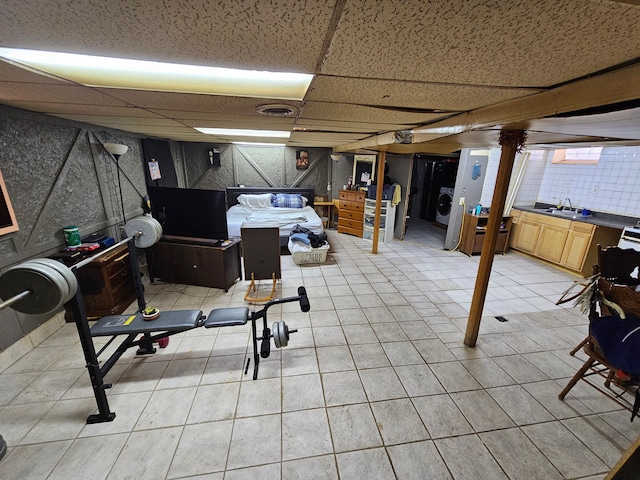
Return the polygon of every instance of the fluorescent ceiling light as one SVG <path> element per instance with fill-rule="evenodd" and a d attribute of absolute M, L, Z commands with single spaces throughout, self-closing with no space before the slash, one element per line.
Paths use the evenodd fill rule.
<path fill-rule="evenodd" d="M 283 147 L 287 145 L 283 143 L 273 143 L 253 142 L 231 142 L 232 144 L 248 146 L 266 146 L 279 147 Z"/>
<path fill-rule="evenodd" d="M 246 70 L 145 61 L 65 53 L 20 49 L 0 48 L 0 57 L 25 68 L 48 74 L 87 86 L 96 87 L 202 94 L 295 100 L 302 100 L 314 75 L 307 74 Z"/>
<path fill-rule="evenodd" d="M 239 129 L 213 128 L 195 127 L 195 129 L 202 133 L 210 135 L 227 136 L 257 137 L 282 138 L 290 138 L 290 132 L 286 131 L 259 130 Z"/>

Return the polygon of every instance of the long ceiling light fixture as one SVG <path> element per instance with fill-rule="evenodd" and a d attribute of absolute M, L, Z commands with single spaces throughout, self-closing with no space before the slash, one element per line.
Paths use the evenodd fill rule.
<path fill-rule="evenodd" d="M 221 136 L 250 137 L 279 138 L 289 138 L 291 133 L 292 132 L 286 131 L 262 130 L 216 128 L 194 127 L 198 131 L 205 134 Z"/>
<path fill-rule="evenodd" d="M 240 96 L 292 100 L 302 100 L 314 75 L 308 74 L 248 70 L 166 63 L 66 53 L 7 48 L 0 48 L 0 58 L 30 70 L 51 75 L 88 86 L 97 87 L 230 96 Z"/>

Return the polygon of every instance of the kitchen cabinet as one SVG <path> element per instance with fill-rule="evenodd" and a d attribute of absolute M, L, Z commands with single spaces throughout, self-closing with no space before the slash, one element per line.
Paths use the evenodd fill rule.
<path fill-rule="evenodd" d="M 541 227 L 540 223 L 537 222 L 536 219 L 527 217 L 527 212 L 523 212 L 518 218 L 514 226 L 514 235 L 511 244 L 512 247 L 518 250 L 533 254 L 535 252 Z"/>
<path fill-rule="evenodd" d="M 542 223 L 536 245 L 535 255 L 539 257 L 554 263 L 560 263 L 565 246 L 571 221 L 563 219 L 558 219 L 549 217 L 548 221 L 546 218 L 541 219 Z"/>
<path fill-rule="evenodd" d="M 392 205 L 390 200 L 381 200 L 381 209 L 379 229 L 379 240 L 383 242 L 392 242 L 394 237 L 395 215 L 396 207 Z M 376 203 L 376 199 L 365 199 L 364 210 L 363 233 L 363 237 L 372 241 L 374 232 Z"/>
<path fill-rule="evenodd" d="M 592 272 L 592 267 L 597 261 L 597 244 L 604 246 L 616 245 L 621 233 L 621 229 L 577 221 L 524 211 L 512 210 L 513 228 L 511 238 L 511 247 L 518 250 L 580 273 L 584 276 L 590 276 Z"/>
<path fill-rule="evenodd" d="M 351 234 L 359 237 L 363 237 L 363 220 L 364 210 L 365 192 L 354 190 L 340 190 L 339 195 L 339 205 L 338 232 Z"/>
<path fill-rule="evenodd" d="M 595 225 L 576 222 L 571 222 L 572 224 L 569 231 L 561 259 L 560 264 L 573 270 L 582 271 L 587 254 L 592 241 L 593 234 L 596 229 Z"/>
<path fill-rule="evenodd" d="M 477 216 L 468 214 L 465 214 L 463 227 L 462 238 L 460 243 L 459 250 L 468 255 L 478 254 L 481 253 L 489 217 L 488 215 L 481 215 Z M 509 216 L 503 216 L 495 248 L 494 253 L 505 253 L 508 249 L 508 241 L 512 223 L 512 218 Z"/>

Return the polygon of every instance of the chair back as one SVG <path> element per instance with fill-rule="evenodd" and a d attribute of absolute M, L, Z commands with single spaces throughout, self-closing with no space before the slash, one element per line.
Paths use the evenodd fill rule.
<path fill-rule="evenodd" d="M 626 285 L 640 285 L 639 271 L 640 267 L 640 252 L 633 249 L 623 249 L 616 246 L 611 246 L 604 248 L 599 244 L 597 245 L 598 263 L 598 269 L 601 276 L 612 283 Z"/>

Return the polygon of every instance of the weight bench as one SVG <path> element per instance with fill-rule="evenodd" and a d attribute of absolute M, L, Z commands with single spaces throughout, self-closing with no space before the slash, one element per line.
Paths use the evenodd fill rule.
<path fill-rule="evenodd" d="M 104 391 L 113 385 L 103 383 L 103 378 L 127 349 L 138 346 L 136 354 L 141 355 L 156 353 L 153 343 L 157 342 L 161 348 L 166 347 L 170 336 L 199 327 L 214 328 L 245 325 L 250 320 L 251 326 L 254 366 L 253 371 L 253 380 L 257 378 L 260 357 L 267 358 L 270 354 L 270 341 L 272 337 L 277 348 L 288 346 L 289 335 L 298 330 L 289 330 L 284 321 L 274 323 L 271 331 L 267 323 L 267 309 L 276 304 L 298 301 L 303 312 L 309 311 L 310 307 L 305 288 L 301 286 L 298 290 L 298 296 L 271 300 L 260 311 L 250 312 L 249 307 L 222 308 L 212 310 L 206 317 L 201 310 L 178 310 L 162 312 L 158 318 L 150 321 L 144 320 L 142 313 L 127 315 L 112 315 L 101 318 L 90 329 L 90 337 L 109 336 L 113 337 L 97 353 L 93 352 L 94 362 L 89 362 L 96 367 L 89 369 L 100 413 L 88 417 L 87 424 L 114 420 L 116 413 L 110 412 Z M 98 356 L 120 335 L 127 335 L 126 339 L 120 344 L 102 366 L 98 366 Z M 258 338 L 256 321 L 263 319 L 263 329 L 262 336 Z M 261 341 L 260 354 L 258 354 L 258 340 Z M 141 333 L 143 337 L 137 338 Z"/>

